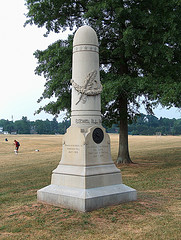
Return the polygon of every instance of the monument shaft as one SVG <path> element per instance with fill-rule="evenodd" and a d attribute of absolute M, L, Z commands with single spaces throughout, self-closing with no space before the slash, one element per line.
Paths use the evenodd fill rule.
<path fill-rule="evenodd" d="M 100 82 L 99 69 L 99 55 L 97 35 L 91 27 L 87 26 L 82 26 L 77 31 L 74 37 L 73 45 L 72 72 L 72 81 L 71 124 L 63 138 L 62 158 L 57 168 L 53 171 L 50 185 L 37 191 L 38 201 L 74 209 L 81 211 L 89 211 L 106 206 L 118 204 L 122 202 L 136 200 L 137 196 L 136 190 L 127 186 L 122 183 L 122 179 L 120 171 L 113 162 L 111 156 L 110 140 L 109 136 L 105 131 L 101 124 L 101 112 L 100 95 L 102 90 L 102 86 Z"/>
<path fill-rule="evenodd" d="M 100 95 L 102 88 L 100 81 L 99 64 L 99 53 L 98 42 L 97 37 L 95 31 L 91 28 L 87 26 L 83 26 L 77 31 L 74 37 L 73 46 L 72 71 L 72 89 L 71 120 L 71 124 L 85 128 L 91 127 L 95 124 L 101 124 L 101 112 Z"/>

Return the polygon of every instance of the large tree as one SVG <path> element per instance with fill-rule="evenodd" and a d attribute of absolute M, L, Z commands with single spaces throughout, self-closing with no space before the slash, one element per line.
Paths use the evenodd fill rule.
<path fill-rule="evenodd" d="M 131 163 L 128 147 L 128 121 L 132 120 L 138 112 L 141 103 L 143 104 L 148 112 L 152 113 L 153 108 L 159 103 L 163 106 L 170 107 L 181 107 L 181 17 L 181 4 L 180 0 L 88 0 L 71 0 L 65 1 L 59 0 L 26 0 L 26 4 L 28 9 L 26 24 L 34 24 L 40 27 L 45 26 L 47 30 L 46 34 L 47 36 L 51 30 L 57 33 L 68 28 L 76 30 L 80 25 L 87 24 L 93 27 L 98 35 L 100 47 L 100 60 L 101 80 L 103 85 L 102 102 L 102 111 L 104 120 L 110 123 L 119 122 L 120 125 L 118 163 Z M 46 80 L 45 89 L 41 98 L 50 98 L 54 93 L 58 100 L 49 104 L 38 110 L 44 110 L 50 113 L 55 114 L 65 109 L 70 110 L 70 90 L 71 66 L 72 36 L 69 36 L 68 40 L 64 41 L 60 40 L 50 46 L 44 51 L 36 51 L 35 56 L 38 60 L 38 65 L 36 69 L 37 74 L 44 74 Z"/>

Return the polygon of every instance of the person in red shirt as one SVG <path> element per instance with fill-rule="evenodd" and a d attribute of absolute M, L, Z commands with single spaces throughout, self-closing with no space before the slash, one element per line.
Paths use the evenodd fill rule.
<path fill-rule="evenodd" d="M 15 154 L 18 154 L 19 147 L 20 145 L 18 141 L 14 140 L 15 150 Z"/>

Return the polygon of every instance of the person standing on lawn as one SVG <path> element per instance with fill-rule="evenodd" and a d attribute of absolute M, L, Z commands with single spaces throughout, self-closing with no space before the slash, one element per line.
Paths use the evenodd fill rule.
<path fill-rule="evenodd" d="M 14 140 L 15 150 L 15 154 L 18 154 L 19 146 L 20 148 L 20 143 L 18 141 Z"/>

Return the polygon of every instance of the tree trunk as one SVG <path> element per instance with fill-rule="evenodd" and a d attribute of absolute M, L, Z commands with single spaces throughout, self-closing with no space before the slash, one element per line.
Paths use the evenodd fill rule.
<path fill-rule="evenodd" d="M 128 142 L 128 127 L 127 110 L 127 98 L 123 96 L 120 96 L 119 101 L 120 120 L 120 125 L 119 142 L 119 148 L 117 160 L 117 163 L 121 163 L 128 164 L 133 163 L 131 160 L 129 153 Z"/>

